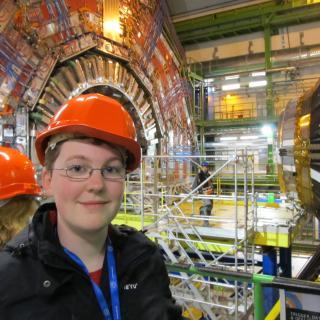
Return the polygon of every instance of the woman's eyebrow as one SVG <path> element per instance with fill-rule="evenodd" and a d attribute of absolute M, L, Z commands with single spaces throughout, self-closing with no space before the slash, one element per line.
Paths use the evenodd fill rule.
<path fill-rule="evenodd" d="M 73 155 L 69 157 L 64 161 L 78 160 L 82 160 L 90 162 L 93 161 L 87 157 L 83 155 Z M 113 161 L 119 161 L 122 165 L 123 163 L 122 158 L 119 156 L 116 155 L 109 158 L 104 161 L 104 165 L 108 164 Z"/>
<path fill-rule="evenodd" d="M 89 160 L 88 158 L 82 155 L 73 155 L 69 157 L 65 160 L 67 161 L 76 159 L 83 160 Z"/>
<path fill-rule="evenodd" d="M 115 156 L 113 157 L 108 159 L 103 163 L 108 164 L 110 164 L 108 163 L 115 161 L 119 161 L 122 165 L 123 163 L 122 158 L 117 156 Z"/>

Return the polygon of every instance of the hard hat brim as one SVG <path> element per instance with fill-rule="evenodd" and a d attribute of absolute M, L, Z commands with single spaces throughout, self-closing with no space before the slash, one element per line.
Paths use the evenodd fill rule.
<path fill-rule="evenodd" d="M 39 162 L 43 165 L 45 164 L 45 151 L 47 147 L 48 141 L 50 137 L 56 134 L 63 133 L 73 133 L 82 135 L 94 138 L 122 147 L 128 151 L 128 161 L 127 170 L 130 172 L 134 170 L 139 167 L 141 159 L 141 147 L 137 142 L 132 139 L 130 139 L 110 133 L 101 131 L 102 130 L 94 128 L 81 124 L 73 124 L 67 123 L 64 125 L 60 123 L 58 128 L 51 127 L 49 131 L 45 131 L 39 134 L 35 142 L 35 146 Z"/>

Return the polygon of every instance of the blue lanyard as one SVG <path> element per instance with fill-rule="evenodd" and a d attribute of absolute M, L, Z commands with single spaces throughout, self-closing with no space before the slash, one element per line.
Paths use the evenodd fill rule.
<path fill-rule="evenodd" d="M 109 282 L 111 298 L 112 307 L 112 311 L 113 317 L 111 316 L 108 305 L 104 296 L 99 286 L 92 280 L 86 267 L 79 257 L 72 252 L 65 248 L 64 249 L 65 253 L 76 263 L 80 266 L 83 271 L 89 276 L 93 289 L 102 312 L 105 320 L 121 320 L 120 308 L 119 295 L 118 284 L 117 280 L 116 267 L 114 255 L 114 251 L 110 241 L 108 243 L 106 250 L 107 260 L 108 264 Z"/>

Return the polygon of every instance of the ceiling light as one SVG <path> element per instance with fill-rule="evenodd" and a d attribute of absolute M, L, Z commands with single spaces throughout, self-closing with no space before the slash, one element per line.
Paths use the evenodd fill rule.
<path fill-rule="evenodd" d="M 236 146 L 252 146 L 252 142 L 236 142 Z"/>
<path fill-rule="evenodd" d="M 259 136 L 255 136 L 253 135 L 251 136 L 240 136 L 240 140 L 254 140 L 259 138 Z"/>
<path fill-rule="evenodd" d="M 255 87 L 259 87 L 266 86 L 267 85 L 267 81 L 265 80 L 260 80 L 262 81 L 257 81 L 249 82 L 249 87 L 251 88 Z"/>
<path fill-rule="evenodd" d="M 273 128 L 269 125 L 264 125 L 261 129 L 262 134 L 268 137 L 268 136 L 272 136 L 273 132 Z"/>
<path fill-rule="evenodd" d="M 225 76 L 225 80 L 228 80 L 239 79 L 239 75 L 233 75 L 229 76 Z"/>
<path fill-rule="evenodd" d="M 232 90 L 236 90 L 240 88 L 240 84 L 238 83 L 234 83 L 232 84 L 222 85 L 222 90 L 225 91 Z"/>
<path fill-rule="evenodd" d="M 264 71 L 261 71 L 257 72 L 252 72 L 251 75 L 253 77 L 265 76 L 266 74 L 266 72 Z"/>
<path fill-rule="evenodd" d="M 316 51 L 311 51 L 309 55 L 312 57 L 313 56 L 319 56 L 320 54 L 320 50 L 314 50 Z"/>
<path fill-rule="evenodd" d="M 229 136 L 230 137 L 226 136 L 228 137 L 220 137 L 220 141 L 236 141 L 238 138 L 234 136 L 235 137 Z"/>

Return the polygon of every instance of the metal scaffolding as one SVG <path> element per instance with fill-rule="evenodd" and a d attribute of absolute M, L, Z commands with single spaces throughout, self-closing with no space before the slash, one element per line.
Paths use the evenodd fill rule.
<path fill-rule="evenodd" d="M 141 165 L 140 180 L 136 181 L 128 180 L 124 208 L 125 214 L 129 214 L 129 209 L 140 217 L 141 227 L 151 239 L 155 240 L 161 248 L 168 263 L 181 264 L 197 267 L 218 267 L 227 270 L 253 273 L 255 264 L 253 239 L 256 222 L 257 207 L 254 192 L 253 157 L 245 149 L 232 151 L 225 155 L 207 156 L 205 160 L 210 163 L 213 169 L 208 178 L 195 189 L 191 190 L 192 174 L 199 165 L 199 156 L 174 155 L 170 156 L 145 156 Z M 177 300 L 187 311 L 190 319 L 197 319 L 191 310 L 197 310 L 213 319 L 239 319 L 240 314 L 245 314 L 252 303 L 252 288 L 245 283 L 203 276 L 196 274 L 190 275 L 184 272 L 170 273 L 172 293 Z M 206 183 L 226 171 L 232 171 L 234 182 L 234 190 L 226 192 L 220 190 L 211 195 L 198 194 L 198 190 Z M 198 210 L 203 199 L 211 199 L 213 203 L 213 214 L 208 216 L 199 215 Z M 244 186 L 239 188 L 237 181 L 241 178 L 244 182 Z"/>

